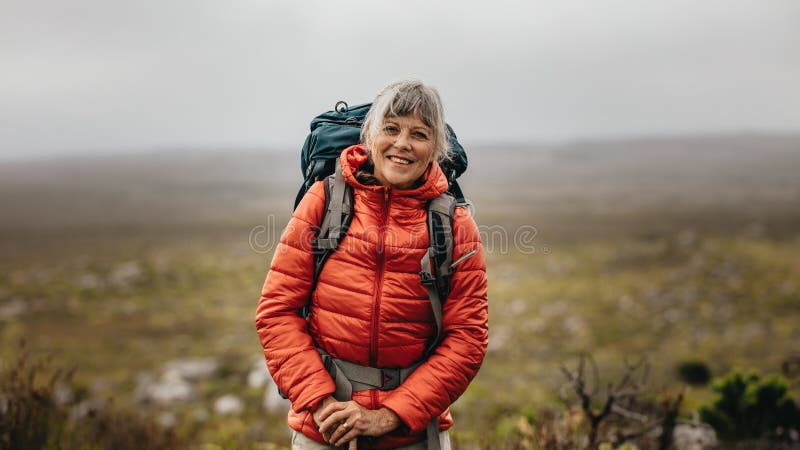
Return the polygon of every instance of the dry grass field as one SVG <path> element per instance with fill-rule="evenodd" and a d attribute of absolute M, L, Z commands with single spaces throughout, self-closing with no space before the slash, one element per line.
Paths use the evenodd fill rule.
<path fill-rule="evenodd" d="M 718 377 L 736 368 L 780 374 L 782 363 L 800 350 L 800 136 L 718 135 L 541 145 L 469 146 L 470 168 L 461 181 L 484 235 L 490 284 L 490 349 L 479 376 L 454 407 L 456 443 L 462 448 L 514 446 L 520 416 L 563 405 L 561 363 L 572 363 L 580 353 L 592 353 L 604 378 L 614 379 L 626 358 L 649 357 L 651 392 L 686 392 L 681 413 L 686 417 L 712 397 L 709 386 L 686 387 L 676 374 L 676 366 L 685 361 L 701 360 Z M 115 408 L 140 411 L 197 448 L 272 448 L 289 444 L 281 405 L 266 397 L 253 369 L 261 355 L 252 320 L 273 245 L 288 217 L 300 177 L 298 156 L 292 152 L 248 150 L 159 151 L 119 157 L 84 157 L 0 163 L 0 369 L 13 366 L 22 339 L 33 357 L 50 356 L 50 367 L 73 367 L 77 370 L 68 387 L 72 403 L 112 402 Z M 176 388 L 187 395 L 165 400 L 149 391 L 147 381 L 165 379 L 169 364 L 188 360 L 209 363 L 207 372 Z M 225 410 L 222 399 L 236 398 L 239 406 Z"/>

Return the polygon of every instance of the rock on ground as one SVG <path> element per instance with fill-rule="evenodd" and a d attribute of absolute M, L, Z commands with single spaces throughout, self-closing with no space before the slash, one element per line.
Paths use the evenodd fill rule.
<path fill-rule="evenodd" d="M 678 424 L 673 431 L 673 447 L 680 450 L 704 450 L 716 448 L 717 444 L 717 440 L 716 435 L 713 429 L 707 425 L 703 424 Z"/>
<path fill-rule="evenodd" d="M 164 378 L 179 378 L 188 381 L 197 381 L 209 378 L 218 370 L 219 364 L 214 358 L 189 358 L 170 361 L 164 365 Z"/>
<path fill-rule="evenodd" d="M 240 398 L 232 394 L 227 394 L 217 399 L 214 404 L 214 412 L 220 415 L 231 415 L 236 416 L 241 415 L 244 409 L 244 404 Z"/>

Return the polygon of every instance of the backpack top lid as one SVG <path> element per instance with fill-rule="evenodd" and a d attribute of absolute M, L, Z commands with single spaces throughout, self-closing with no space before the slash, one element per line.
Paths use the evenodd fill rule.
<path fill-rule="evenodd" d="M 334 110 L 320 114 L 311 121 L 310 132 L 302 149 L 301 160 L 301 170 L 304 177 L 308 178 L 308 172 L 314 161 L 336 159 L 344 149 L 352 145 L 359 143 L 361 127 L 371 104 L 363 104 L 349 107 L 343 102 L 339 102 Z"/>
<path fill-rule="evenodd" d="M 345 102 L 341 101 L 336 104 L 334 110 L 320 114 L 311 121 L 309 134 L 306 139 L 301 152 L 301 171 L 304 178 L 304 182 L 299 191 L 295 201 L 295 207 L 314 182 L 320 180 L 333 173 L 336 160 L 344 149 L 360 142 L 361 127 L 372 103 L 361 104 L 349 107 Z M 465 150 L 458 141 L 456 135 L 450 126 L 446 124 L 448 140 L 451 150 L 451 158 L 440 163 L 442 169 L 448 180 L 449 185 L 457 197 L 464 198 L 455 180 L 467 169 L 468 162 Z"/>

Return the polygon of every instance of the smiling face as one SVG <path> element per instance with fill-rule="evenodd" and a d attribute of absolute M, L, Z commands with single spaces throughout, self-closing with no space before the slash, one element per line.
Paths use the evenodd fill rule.
<path fill-rule="evenodd" d="M 425 171 L 433 159 L 434 150 L 432 130 L 417 116 L 386 117 L 382 127 L 373 140 L 367 143 L 374 165 L 374 175 L 382 185 L 399 189 L 409 189 L 414 183 Z"/>

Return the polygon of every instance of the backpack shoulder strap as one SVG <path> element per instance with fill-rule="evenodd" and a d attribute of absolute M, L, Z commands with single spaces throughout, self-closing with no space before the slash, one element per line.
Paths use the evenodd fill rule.
<path fill-rule="evenodd" d="M 422 259 L 420 275 L 422 284 L 427 290 L 436 324 L 436 334 L 425 352 L 430 355 L 441 339 L 442 325 L 442 305 L 449 293 L 452 271 L 451 267 L 453 258 L 454 244 L 452 222 L 453 215 L 457 202 L 456 198 L 450 194 L 444 193 L 430 202 L 427 211 L 427 220 L 430 245 Z"/>
<path fill-rule="evenodd" d="M 339 242 L 343 221 L 343 214 L 349 214 L 350 205 L 346 203 L 346 191 L 347 185 L 343 178 L 341 166 L 337 158 L 333 179 L 330 176 L 325 179 L 326 207 L 324 215 L 315 244 L 316 247 L 322 250 L 336 250 Z"/>
<path fill-rule="evenodd" d="M 326 261 L 337 249 L 341 240 L 345 235 L 353 217 L 354 194 L 352 187 L 345 182 L 340 164 L 337 158 L 335 172 L 324 179 L 325 207 L 322 219 L 313 242 L 314 258 L 314 271 L 311 289 L 311 294 L 315 289 L 322 269 Z M 303 316 L 307 315 L 307 311 L 303 310 Z"/>

